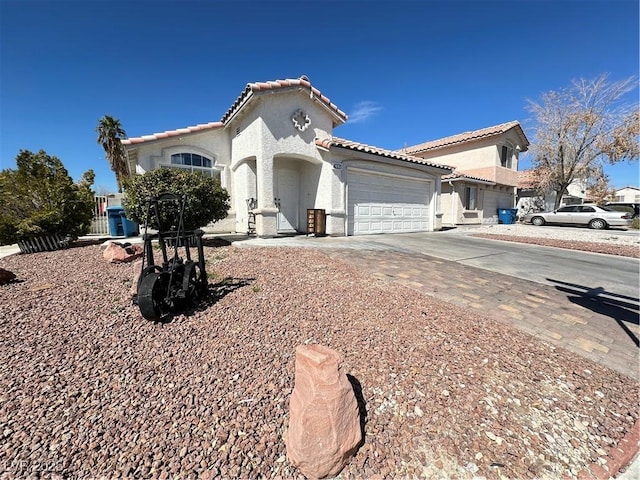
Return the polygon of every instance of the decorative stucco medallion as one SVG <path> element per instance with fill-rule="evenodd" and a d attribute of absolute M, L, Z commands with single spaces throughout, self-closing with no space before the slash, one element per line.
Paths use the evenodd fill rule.
<path fill-rule="evenodd" d="M 308 115 L 302 110 L 298 109 L 292 114 L 291 120 L 294 126 L 298 131 L 303 132 L 311 125 L 311 121 Z"/>

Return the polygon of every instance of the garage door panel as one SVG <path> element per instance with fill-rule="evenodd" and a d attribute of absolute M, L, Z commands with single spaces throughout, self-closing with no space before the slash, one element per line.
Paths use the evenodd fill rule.
<path fill-rule="evenodd" d="M 430 211 L 429 204 L 431 196 L 431 184 L 427 181 L 413 178 L 355 172 L 349 174 L 349 232 L 355 234 L 408 232 L 429 230 L 430 223 L 429 219 Z"/>

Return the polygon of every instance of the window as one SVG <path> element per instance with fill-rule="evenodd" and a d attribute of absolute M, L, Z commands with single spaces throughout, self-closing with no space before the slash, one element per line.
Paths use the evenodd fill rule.
<path fill-rule="evenodd" d="M 466 210 L 475 210 L 477 207 L 477 187 L 473 186 L 466 186 L 465 189 L 465 195 L 464 206 Z"/>
<path fill-rule="evenodd" d="M 574 205 L 572 206 L 568 206 L 562 207 L 557 209 L 558 212 L 575 212 L 579 211 L 580 206 L 578 205 Z"/>
<path fill-rule="evenodd" d="M 511 144 L 507 143 L 506 145 L 501 146 L 500 158 L 501 166 L 507 168 L 511 169 L 513 165 L 513 161 L 514 149 Z"/>
<path fill-rule="evenodd" d="M 211 159 L 197 154 L 189 153 L 180 153 L 171 155 L 171 164 L 176 165 L 195 166 L 200 167 L 211 168 L 213 163 Z"/>
<path fill-rule="evenodd" d="M 220 179 L 220 171 L 213 168 L 215 161 L 202 155 L 193 153 L 177 153 L 171 155 L 170 165 L 164 165 L 163 168 L 179 168 L 202 174 L 202 175 L 209 176 Z"/>
<path fill-rule="evenodd" d="M 594 213 L 595 211 L 596 210 L 592 207 L 588 206 L 582 206 L 580 209 L 581 212 Z"/>

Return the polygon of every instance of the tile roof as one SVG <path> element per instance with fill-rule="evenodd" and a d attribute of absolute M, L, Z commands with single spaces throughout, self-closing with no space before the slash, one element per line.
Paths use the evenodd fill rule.
<path fill-rule="evenodd" d="M 539 180 L 538 180 L 534 171 L 530 169 L 529 170 L 519 171 L 517 173 L 517 178 L 518 188 L 528 190 L 532 190 L 537 188 L 539 184 Z"/>
<path fill-rule="evenodd" d="M 139 137 L 134 137 L 122 140 L 121 143 L 124 145 L 131 145 L 171 137 L 178 136 L 184 134 L 219 128 L 225 125 L 221 122 L 211 122 L 204 124 L 200 124 L 193 126 L 171 130 L 159 133 L 155 133 L 151 135 L 146 135 Z"/>
<path fill-rule="evenodd" d="M 316 137 L 315 142 L 316 146 L 328 150 L 332 147 L 344 148 L 350 150 L 362 152 L 380 156 L 429 166 L 450 171 L 452 171 L 454 167 L 429 162 L 421 158 L 405 154 L 397 151 L 389 150 L 336 137 L 322 139 Z"/>
<path fill-rule="evenodd" d="M 251 99 L 255 93 L 278 90 L 288 88 L 304 88 L 308 90 L 311 97 L 316 99 L 333 113 L 340 123 L 344 123 L 348 119 L 347 115 L 334 104 L 316 88 L 312 86 L 308 78 L 304 75 L 299 78 L 263 82 L 249 83 L 223 116 L 221 121 L 225 123 Z"/>
<path fill-rule="evenodd" d="M 498 135 L 502 134 L 513 128 L 517 128 L 520 134 L 526 143 L 522 147 L 522 151 L 526 151 L 529 143 L 518 121 L 513 121 L 473 131 L 465 132 L 440 139 L 423 143 L 413 146 L 403 148 L 401 151 L 408 154 L 415 154 L 423 152 L 430 151 L 449 146 Z"/>
<path fill-rule="evenodd" d="M 305 75 L 297 79 L 291 79 L 263 82 L 249 83 L 232 105 L 223 116 L 220 122 L 211 122 L 190 127 L 182 128 L 138 137 L 134 137 L 122 140 L 122 145 L 132 145 L 155 140 L 176 136 L 183 134 L 224 127 L 228 120 L 244 106 L 253 96 L 256 92 L 270 91 L 288 88 L 304 88 L 308 90 L 311 97 L 315 99 L 329 110 L 340 124 L 346 122 L 348 116 L 334 104 L 316 88 L 312 86 L 309 80 Z"/>
<path fill-rule="evenodd" d="M 442 177 L 442 181 L 466 180 L 475 181 L 480 183 L 484 183 L 492 185 L 496 185 L 496 182 L 492 180 L 486 179 L 465 174 L 461 172 L 455 172 L 455 170 L 452 174 L 446 175 Z"/>

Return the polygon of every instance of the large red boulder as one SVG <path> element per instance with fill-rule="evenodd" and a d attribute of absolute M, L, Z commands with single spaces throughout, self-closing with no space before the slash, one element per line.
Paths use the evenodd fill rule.
<path fill-rule="evenodd" d="M 123 263 L 130 262 L 142 256 L 143 254 L 143 247 L 135 244 L 123 244 L 113 241 L 108 243 L 103 253 L 103 257 L 108 261 L 112 263 Z"/>
<path fill-rule="evenodd" d="M 330 348 L 320 345 L 304 345 L 296 348 L 295 383 L 290 402 L 290 414 L 289 425 L 285 440 L 289 460 L 308 478 L 323 478 L 337 475 L 356 451 L 362 439 L 358 404 L 351 384 L 342 369 L 339 354 Z"/>

